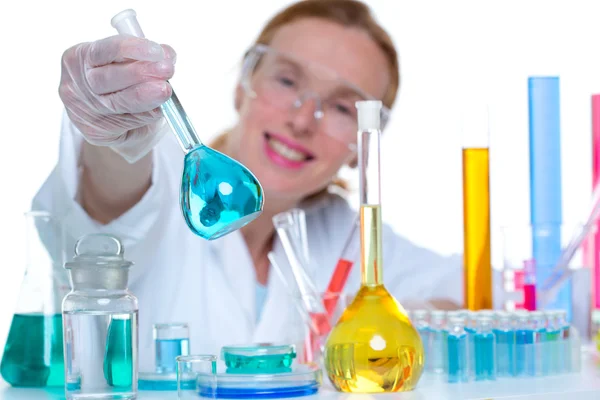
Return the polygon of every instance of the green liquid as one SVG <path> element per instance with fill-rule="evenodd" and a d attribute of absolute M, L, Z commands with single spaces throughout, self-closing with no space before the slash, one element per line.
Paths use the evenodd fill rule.
<path fill-rule="evenodd" d="M 121 387 L 131 387 L 133 375 L 133 362 L 132 332 L 131 319 L 115 319 L 113 318 L 109 326 L 107 338 L 104 362 L 104 372 L 105 378 L 110 386 Z"/>
<path fill-rule="evenodd" d="M 64 372 L 63 338 L 62 315 L 22 314 L 14 314 L 0 366 L 0 372 L 4 380 L 13 386 L 20 387 L 64 386 Z"/>

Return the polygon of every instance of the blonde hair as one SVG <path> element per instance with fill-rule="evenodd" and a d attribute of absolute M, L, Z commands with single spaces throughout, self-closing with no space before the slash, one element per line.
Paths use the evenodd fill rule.
<path fill-rule="evenodd" d="M 374 18 L 369 7 L 360 1 L 354 0 L 303 0 L 289 6 L 278 13 L 266 24 L 254 44 L 260 44 L 269 45 L 279 28 L 303 18 L 320 18 L 337 23 L 345 27 L 360 29 L 368 33 L 372 40 L 376 43 L 386 56 L 390 78 L 390 82 L 382 101 L 389 109 L 393 107 L 400 85 L 400 75 L 397 51 L 389 35 Z M 210 143 L 211 147 L 221 151 L 226 147 L 229 132 L 225 131 L 218 136 Z M 349 186 L 347 182 L 335 176 L 331 184 L 347 190 Z"/>

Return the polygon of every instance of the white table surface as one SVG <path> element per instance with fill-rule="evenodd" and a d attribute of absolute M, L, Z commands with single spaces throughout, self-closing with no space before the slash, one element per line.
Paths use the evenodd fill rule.
<path fill-rule="evenodd" d="M 424 376 L 419 383 L 417 389 L 411 392 L 369 395 L 339 393 L 332 389 L 324 376 L 324 384 L 318 394 L 300 398 L 307 400 L 323 399 L 328 400 L 373 400 L 384 399 L 415 400 L 432 399 L 436 400 L 455 399 L 493 399 L 576 400 L 600 400 L 600 357 L 591 350 L 585 350 L 582 357 L 582 373 L 540 378 L 510 378 L 489 382 L 473 382 L 466 384 L 450 384 L 435 382 L 433 378 Z M 64 393 L 60 390 L 45 390 L 12 388 L 1 380 L 0 387 L 0 399 L 7 400 L 55 400 L 64 399 Z M 176 392 L 156 392 L 140 391 L 138 400 L 167 399 L 177 400 Z"/>

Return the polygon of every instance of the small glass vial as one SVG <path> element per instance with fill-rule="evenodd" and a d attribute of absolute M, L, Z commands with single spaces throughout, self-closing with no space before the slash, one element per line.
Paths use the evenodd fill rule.
<path fill-rule="evenodd" d="M 495 380 L 496 376 L 495 371 L 495 336 L 493 330 L 492 318 L 487 315 L 482 315 L 477 317 L 477 323 L 476 332 L 474 336 L 475 354 L 475 380 Z"/>
<path fill-rule="evenodd" d="M 447 353 L 447 342 L 446 319 L 446 311 L 434 310 L 430 312 L 429 348 L 428 359 L 426 363 L 429 372 L 437 374 L 446 372 Z"/>
<path fill-rule="evenodd" d="M 449 383 L 468 382 L 468 372 L 467 365 L 468 361 L 467 344 L 467 334 L 464 328 L 465 324 L 465 320 L 464 315 L 458 314 L 450 314 L 449 311 L 448 316 L 447 356 L 448 380 Z"/>
<path fill-rule="evenodd" d="M 75 256 L 72 261 L 66 263 L 65 268 L 71 271 L 72 290 L 63 300 L 64 353 L 65 357 L 65 392 L 67 400 L 86 399 L 135 399 L 137 395 L 138 373 L 138 301 L 127 289 L 129 267 L 133 264 L 123 258 L 123 247 L 116 237 L 104 234 L 90 234 L 79 239 L 75 247 Z"/>
<path fill-rule="evenodd" d="M 507 377 L 515 375 L 515 331 L 513 325 L 513 317 L 507 312 L 501 311 L 496 313 L 496 318 L 494 331 L 496 343 L 496 372 L 498 377 Z"/>

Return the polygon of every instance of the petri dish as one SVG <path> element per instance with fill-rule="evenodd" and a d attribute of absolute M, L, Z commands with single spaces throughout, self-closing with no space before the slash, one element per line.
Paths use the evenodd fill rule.
<path fill-rule="evenodd" d="M 199 396 L 226 399 L 248 399 L 271 398 L 284 398 L 309 396 L 317 393 L 322 383 L 322 372 L 318 367 L 305 364 L 297 366 L 293 372 L 268 374 L 242 374 L 220 373 L 216 374 L 200 372 L 197 376 L 197 388 Z"/>
<path fill-rule="evenodd" d="M 296 356 L 295 346 L 286 344 L 252 344 L 254 345 L 224 346 L 221 351 L 221 358 L 224 362 L 227 368 L 227 373 L 235 374 L 242 373 L 288 373 L 292 371 L 292 364 Z"/>

